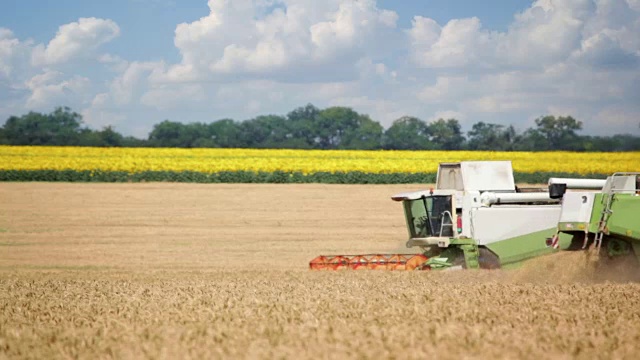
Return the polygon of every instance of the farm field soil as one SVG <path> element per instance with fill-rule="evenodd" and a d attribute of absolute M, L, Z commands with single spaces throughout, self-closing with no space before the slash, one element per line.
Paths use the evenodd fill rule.
<path fill-rule="evenodd" d="M 624 277 L 598 278 L 583 253 L 562 253 L 531 261 L 519 270 L 501 271 L 427 272 L 390 272 L 378 271 L 308 272 L 308 260 L 322 253 L 407 252 L 401 205 L 390 200 L 392 193 L 422 189 L 425 185 L 290 185 L 98 184 L 0 183 L 0 358 L 374 358 L 488 358 L 635 358 L 640 337 L 640 285 Z"/>

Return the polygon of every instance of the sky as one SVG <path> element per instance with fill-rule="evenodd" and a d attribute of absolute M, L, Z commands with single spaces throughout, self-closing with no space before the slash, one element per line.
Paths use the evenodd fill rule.
<path fill-rule="evenodd" d="M 110 125 L 123 134 L 144 137 L 161 121 L 210 122 L 225 118 L 243 120 L 266 114 L 283 114 L 310 103 L 318 107 L 349 106 L 388 127 L 397 119 L 407 115 L 427 120 L 457 118 L 466 132 L 478 121 L 514 126 L 520 131 L 535 126 L 535 119 L 543 115 L 572 116 L 583 122 L 582 134 L 599 135 L 626 134 L 640 135 L 640 0 L 322 0 L 62 0 L 45 2 L 38 0 L 3 0 L 0 4 L 0 124 L 10 116 L 34 111 L 50 113 L 56 106 L 67 106 L 82 115 L 85 125 L 97 130 Z"/>

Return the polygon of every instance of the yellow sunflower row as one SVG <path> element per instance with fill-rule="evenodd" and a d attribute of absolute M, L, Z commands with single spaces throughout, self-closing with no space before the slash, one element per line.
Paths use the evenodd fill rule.
<path fill-rule="evenodd" d="M 532 152 L 445 151 L 347 151 L 247 149 L 179 149 L 157 148 L 115 148 L 0 146 L 0 170 L 78 170 L 122 171 L 132 173 L 147 171 L 192 171 L 206 173 L 214 173 L 224 171 L 240 171 L 269 172 L 278 171 L 310 173 L 325 172 L 331 173 L 356 171 L 381 174 L 404 173 L 435 173 L 439 163 L 469 160 L 512 160 L 514 171 L 523 173 L 546 172 L 558 172 L 584 174 L 608 174 L 621 171 L 640 171 L 640 152 L 604 153 Z"/>

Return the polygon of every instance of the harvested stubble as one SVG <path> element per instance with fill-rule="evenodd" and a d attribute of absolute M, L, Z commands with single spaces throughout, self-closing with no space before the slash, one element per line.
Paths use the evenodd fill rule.
<path fill-rule="evenodd" d="M 0 184 L 0 210 L 6 222 L 0 225 L 0 266 L 0 357 L 19 358 L 281 358 L 424 358 L 434 356 L 441 358 L 538 358 L 542 357 L 635 358 L 640 336 L 640 284 L 593 281 L 592 270 L 581 253 L 557 254 L 516 271 L 423 272 L 312 272 L 305 270 L 309 255 L 330 251 L 390 251 L 405 237 L 400 209 L 387 196 L 403 187 L 375 186 L 209 186 L 150 184 L 124 185 Z"/>

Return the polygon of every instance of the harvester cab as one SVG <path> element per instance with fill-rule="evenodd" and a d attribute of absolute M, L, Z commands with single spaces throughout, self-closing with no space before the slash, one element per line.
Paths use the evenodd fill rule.
<path fill-rule="evenodd" d="M 407 247 L 421 247 L 431 268 L 443 267 L 494 268 L 546 251 L 548 247 L 546 239 L 551 237 L 560 211 L 559 200 L 550 198 L 548 192 L 541 190 L 522 192 L 515 185 L 511 161 L 467 161 L 454 163 L 441 163 L 438 170 L 435 189 L 393 195 L 392 199 L 403 203 L 409 238 Z"/>
<path fill-rule="evenodd" d="M 410 239 L 407 243 L 407 247 L 436 245 L 446 243 L 447 239 L 471 238 L 471 217 L 470 210 L 474 204 L 480 206 L 483 200 L 488 201 L 489 192 L 501 194 L 515 193 L 516 189 L 511 167 L 511 161 L 481 161 L 475 162 L 441 163 L 438 170 L 435 190 L 395 194 L 392 199 L 403 203 Z M 481 196 L 486 192 L 485 199 Z"/>

